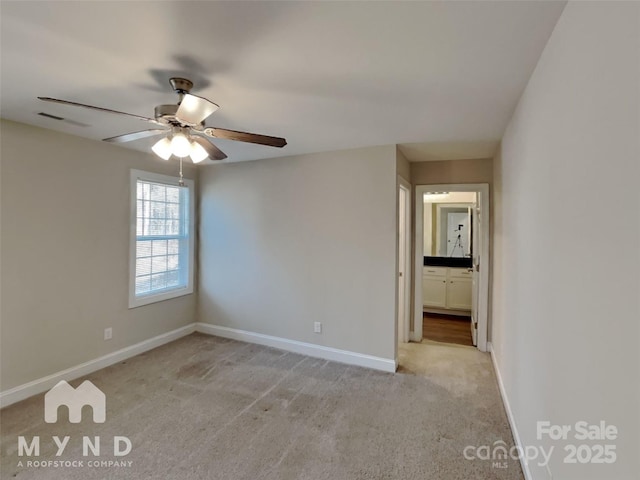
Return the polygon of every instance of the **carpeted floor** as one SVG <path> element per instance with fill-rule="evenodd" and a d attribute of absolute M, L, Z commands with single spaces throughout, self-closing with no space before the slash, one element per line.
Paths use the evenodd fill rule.
<path fill-rule="evenodd" d="M 70 383 L 75 387 L 88 378 L 107 395 L 106 423 L 94 425 L 87 406 L 81 424 L 69 424 L 64 407 L 56 424 L 43 423 L 43 394 L 1 410 L 1 479 L 224 479 L 228 480 L 345 479 L 523 479 L 518 463 L 509 459 L 507 468 L 495 468 L 490 460 L 466 460 L 462 455 L 466 445 L 483 446 L 501 440 L 513 444 L 488 355 L 471 348 L 426 343 L 401 346 L 401 373 L 389 374 L 200 334 L 192 335 Z M 17 455 L 19 435 L 40 437 L 40 456 L 28 458 Z M 101 457 L 82 456 L 82 436 L 100 436 Z M 26 467 L 27 460 L 84 461 L 82 467 Z M 127 436 L 133 445 L 130 453 L 120 458 L 113 455 L 113 436 Z M 59 458 L 53 436 L 70 436 L 69 443 Z M 124 462 L 126 466 L 109 466 L 108 461 Z M 99 460 L 107 463 L 89 466 L 87 462 Z"/>

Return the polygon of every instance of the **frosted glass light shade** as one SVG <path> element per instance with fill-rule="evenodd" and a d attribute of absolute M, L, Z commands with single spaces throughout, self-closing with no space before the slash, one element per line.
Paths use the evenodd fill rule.
<path fill-rule="evenodd" d="M 176 133 L 173 137 L 171 141 L 171 147 L 172 153 L 176 156 L 183 158 L 189 155 L 191 150 L 191 146 L 190 142 L 187 138 L 183 133 Z"/>
<path fill-rule="evenodd" d="M 152 151 L 162 159 L 167 160 L 171 157 L 172 153 L 171 142 L 167 137 L 164 137 L 152 146 Z"/>
<path fill-rule="evenodd" d="M 208 157 L 208 153 L 201 145 L 196 142 L 192 141 L 190 148 L 190 156 L 194 164 L 199 163 Z"/>
<path fill-rule="evenodd" d="M 433 192 L 429 193 L 425 193 L 424 196 L 424 202 L 435 202 L 439 200 L 443 200 L 448 198 L 449 196 L 449 192 Z"/>

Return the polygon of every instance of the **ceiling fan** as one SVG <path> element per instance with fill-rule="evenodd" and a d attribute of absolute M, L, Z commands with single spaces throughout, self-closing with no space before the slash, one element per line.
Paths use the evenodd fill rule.
<path fill-rule="evenodd" d="M 113 114 L 129 116 L 153 124 L 155 128 L 124 134 L 102 140 L 113 143 L 122 143 L 162 134 L 165 136 L 151 148 L 157 155 L 167 161 L 173 154 L 181 159 L 189 156 L 194 163 L 199 163 L 208 157 L 213 160 L 223 160 L 228 156 L 209 141 L 207 137 L 233 140 L 281 148 L 286 145 L 286 140 L 282 138 L 206 126 L 204 121 L 220 107 L 207 99 L 189 93 L 193 87 L 193 83 L 185 78 L 174 77 L 170 79 L 171 86 L 179 98 L 178 104 L 159 105 L 155 107 L 154 118 L 137 115 L 100 107 L 47 97 L 38 97 L 39 100 L 90 109 Z"/>

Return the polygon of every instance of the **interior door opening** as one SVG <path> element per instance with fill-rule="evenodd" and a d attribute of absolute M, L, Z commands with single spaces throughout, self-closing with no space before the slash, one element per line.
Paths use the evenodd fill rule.
<path fill-rule="evenodd" d="M 423 338 L 432 341 L 470 346 L 474 346 L 477 342 L 473 322 L 473 268 L 474 238 L 473 234 L 476 229 L 473 218 L 477 203 L 477 192 L 428 192 L 423 195 L 423 252 L 424 258 L 422 272 Z"/>
<path fill-rule="evenodd" d="M 410 185 L 399 177 L 398 188 L 398 240 L 397 251 L 398 255 L 397 262 L 398 267 L 397 284 L 397 343 L 404 343 L 409 342 L 410 338 L 410 325 L 411 317 L 410 313 L 411 303 L 411 227 L 411 202 Z"/>
<path fill-rule="evenodd" d="M 475 346 L 482 351 L 487 351 L 489 236 L 489 193 L 487 184 L 468 185 L 424 185 L 416 187 L 415 202 L 414 316 L 411 337 L 413 341 L 420 342 L 424 339 L 439 342 Z"/>

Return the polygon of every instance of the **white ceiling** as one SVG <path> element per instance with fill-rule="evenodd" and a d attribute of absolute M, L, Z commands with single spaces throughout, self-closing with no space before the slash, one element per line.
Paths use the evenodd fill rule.
<path fill-rule="evenodd" d="M 101 2 L 1 2 L 1 117 L 97 140 L 148 127 L 137 120 L 37 101 L 36 96 L 50 96 L 153 117 L 153 106 L 178 101 L 167 81 L 173 75 L 187 76 L 197 83 L 193 93 L 209 98 L 222 107 L 208 119 L 207 125 L 286 137 L 289 143 L 283 150 L 222 140 L 215 142 L 234 161 L 397 143 L 412 160 L 444 159 L 464 153 L 467 159 L 482 157 L 499 140 L 520 95 L 563 8 L 565 2 L 184 2 Z M 61 116 L 86 126 L 41 118 L 38 111 Z M 126 144 L 130 148 L 146 149 L 154 142 L 148 139 Z"/>

